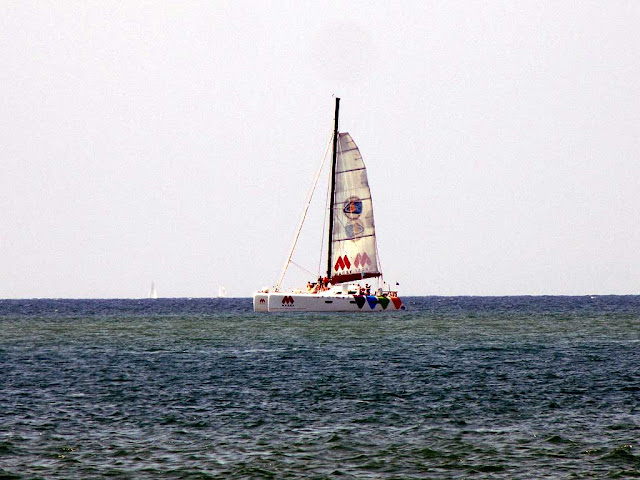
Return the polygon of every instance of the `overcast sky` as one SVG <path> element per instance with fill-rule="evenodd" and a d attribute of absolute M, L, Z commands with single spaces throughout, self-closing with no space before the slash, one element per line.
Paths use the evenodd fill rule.
<path fill-rule="evenodd" d="M 387 281 L 399 281 L 402 295 L 640 294 L 640 3 L 633 1 L 569 1 L 521 2 L 488 0 L 480 2 L 255 2 L 86 2 L 4 1 L 0 7 L 0 140 L 2 163 L 0 178 L 0 298 L 63 297 L 145 297 L 153 280 L 161 297 L 215 297 L 220 283 L 234 296 L 249 296 L 256 289 L 276 282 L 311 184 L 332 132 L 334 95 L 341 96 L 341 131 L 351 132 L 369 169 L 381 260 Z M 316 272 L 321 232 L 306 233 L 295 263 Z M 287 284 L 309 276 L 294 266 Z"/>

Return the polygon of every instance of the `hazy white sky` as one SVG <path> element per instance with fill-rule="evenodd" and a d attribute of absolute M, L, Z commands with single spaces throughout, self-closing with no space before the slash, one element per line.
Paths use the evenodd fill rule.
<path fill-rule="evenodd" d="M 0 298 L 53 297 L 144 297 L 153 279 L 161 296 L 215 296 L 220 283 L 234 296 L 248 296 L 256 289 L 275 282 L 286 255 L 313 176 L 323 156 L 332 129 L 334 93 L 342 98 L 341 130 L 350 132 L 359 146 L 369 170 L 381 259 L 387 281 L 400 281 L 402 294 L 469 295 L 640 293 L 640 35 L 640 3 L 633 1 L 487 2 L 256 2 L 86 2 L 4 1 L 0 7 L 0 139 L 2 162 L 0 181 Z M 295 262 L 315 271 L 320 241 L 316 232 L 306 235 Z"/>

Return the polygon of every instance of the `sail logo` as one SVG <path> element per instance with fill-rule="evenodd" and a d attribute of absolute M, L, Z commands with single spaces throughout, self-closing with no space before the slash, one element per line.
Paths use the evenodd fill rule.
<path fill-rule="evenodd" d="M 364 268 L 372 265 L 372 261 L 368 254 L 365 252 L 363 253 L 358 253 L 355 258 L 353 265 L 356 268 Z M 350 269 L 352 265 L 347 255 L 345 255 L 338 258 L 334 266 L 335 271 L 348 270 Z"/>
<path fill-rule="evenodd" d="M 338 271 L 346 269 L 350 269 L 351 265 L 351 263 L 348 258 L 347 255 L 342 256 L 344 257 L 339 257 L 334 266 L 334 270 Z"/>
<path fill-rule="evenodd" d="M 356 219 L 362 214 L 363 210 L 363 203 L 361 199 L 355 196 L 349 198 L 344 204 L 343 211 L 346 216 L 351 219 Z"/>
<path fill-rule="evenodd" d="M 366 252 L 362 253 L 362 254 L 358 253 L 355 259 L 354 264 L 356 268 L 368 266 L 372 265 L 371 264 L 371 260 L 367 253 Z"/>
<path fill-rule="evenodd" d="M 292 296 L 284 296 L 282 300 L 282 305 L 285 306 L 293 306 L 294 302 L 294 300 Z"/>
<path fill-rule="evenodd" d="M 349 239 L 354 239 L 364 234 L 365 229 L 361 222 L 353 222 L 348 224 L 344 227 L 346 235 Z"/>

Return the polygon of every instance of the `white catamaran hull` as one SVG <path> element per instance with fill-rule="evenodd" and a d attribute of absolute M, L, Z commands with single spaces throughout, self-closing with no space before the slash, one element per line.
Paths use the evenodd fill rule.
<path fill-rule="evenodd" d="M 253 304 L 255 312 L 289 312 L 293 311 L 304 312 L 372 312 L 405 310 L 405 306 L 399 297 L 394 297 L 367 295 L 334 294 L 330 295 L 282 292 L 258 293 L 254 295 Z"/>

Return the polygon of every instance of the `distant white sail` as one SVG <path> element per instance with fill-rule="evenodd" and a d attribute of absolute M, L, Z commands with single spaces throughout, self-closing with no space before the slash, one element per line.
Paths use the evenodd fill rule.
<path fill-rule="evenodd" d="M 227 297 L 227 291 L 225 287 L 221 285 L 219 285 L 218 288 L 218 297 L 221 298 Z"/>
<path fill-rule="evenodd" d="M 365 165 L 356 144 L 348 133 L 340 133 L 335 171 L 335 191 L 333 205 L 333 219 L 331 267 L 331 280 L 333 284 L 359 280 L 363 278 L 376 277 L 381 275 L 378 267 L 375 231 L 372 203 Z"/>
<path fill-rule="evenodd" d="M 148 298 L 151 299 L 156 299 L 158 298 L 158 294 L 154 283 L 153 281 L 149 290 Z"/>

